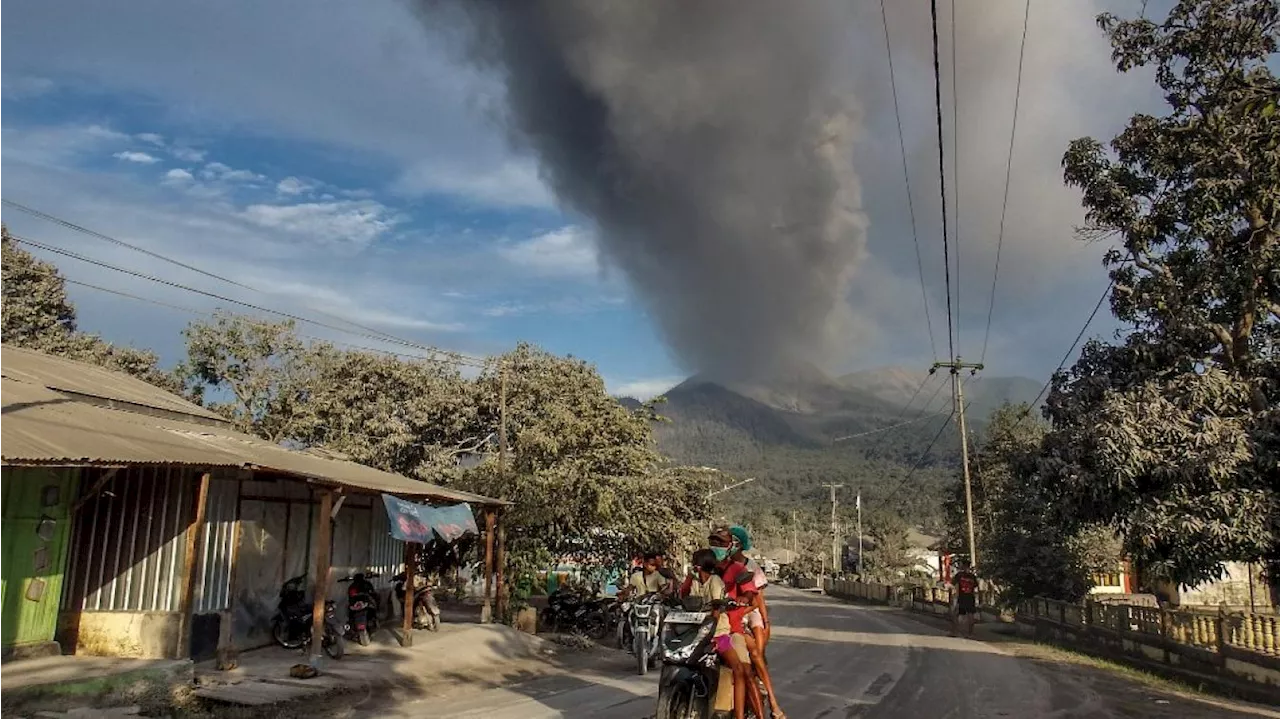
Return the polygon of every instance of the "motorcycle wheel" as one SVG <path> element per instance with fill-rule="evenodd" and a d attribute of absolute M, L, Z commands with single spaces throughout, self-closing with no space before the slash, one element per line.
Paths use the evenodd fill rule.
<path fill-rule="evenodd" d="M 556 618 L 556 614 L 551 608 L 544 608 L 541 613 L 539 619 L 541 624 L 545 627 L 547 631 L 554 633 L 559 628 Z"/>
<path fill-rule="evenodd" d="M 676 686 L 666 693 L 660 693 L 655 719 L 704 719 L 705 714 L 699 701 L 694 698 L 688 686 Z"/>
<path fill-rule="evenodd" d="M 271 632 L 274 641 L 281 646 L 288 649 L 298 649 L 304 646 L 306 642 L 305 636 L 292 637 L 290 633 L 288 620 L 281 617 L 275 617 L 272 622 Z"/>
<path fill-rule="evenodd" d="M 645 676 L 648 672 L 650 664 L 648 653 L 648 648 L 647 630 L 642 630 L 636 632 L 633 638 L 633 646 L 635 655 L 637 662 L 637 668 L 639 676 Z"/>
<path fill-rule="evenodd" d="M 322 642 L 325 653 L 334 660 L 341 660 L 345 653 L 345 640 L 341 634 L 334 631 L 327 631 L 325 640 Z"/>
<path fill-rule="evenodd" d="M 358 643 L 362 646 L 367 646 L 371 643 L 370 636 L 368 629 L 359 630 L 357 638 Z"/>

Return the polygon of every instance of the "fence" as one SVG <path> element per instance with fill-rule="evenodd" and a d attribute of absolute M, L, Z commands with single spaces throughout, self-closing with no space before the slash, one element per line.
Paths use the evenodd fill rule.
<path fill-rule="evenodd" d="M 1079 604 L 1039 598 L 1019 604 L 1012 619 L 1017 631 L 1060 643 L 1083 644 L 1093 649 L 1198 672 L 1208 672 L 1265 685 L 1272 690 L 1280 690 L 1280 616 L 1254 613 L 1209 613 L 1097 601 Z M 930 614 L 947 614 L 951 611 L 952 590 L 934 587 L 901 587 L 848 580 L 826 580 L 826 593 L 841 598 L 887 603 Z M 1002 620 L 995 591 L 979 591 L 977 603 L 984 621 Z"/>

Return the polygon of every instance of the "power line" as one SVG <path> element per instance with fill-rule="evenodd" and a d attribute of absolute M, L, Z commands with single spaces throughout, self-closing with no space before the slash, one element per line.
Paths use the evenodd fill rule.
<path fill-rule="evenodd" d="M 1036 396 L 1021 415 L 1025 417 L 1047 392 L 1056 376 L 1064 367 L 1078 346 L 1089 326 L 1104 303 L 1110 295 L 1115 283 L 1115 279 L 1113 275 L 1111 280 L 1068 349 L 1064 354 L 1059 364 Z"/>
<path fill-rule="evenodd" d="M 919 420 L 919 416 L 911 420 L 903 422 L 902 420 L 929 379 L 927 374 L 916 388 L 907 402 L 894 420 L 894 424 L 876 429 L 862 432 L 851 435 L 834 438 L 833 443 L 839 442 L 883 432 L 899 427 L 911 424 Z"/>
<path fill-rule="evenodd" d="M 68 278 L 62 278 L 65 283 L 82 287 L 166 308 L 206 317 L 216 317 L 215 313 L 193 308 L 169 303 L 110 288 Z M 431 357 L 375 348 L 344 341 L 298 333 L 298 337 L 318 342 L 334 344 L 365 351 L 412 359 L 432 361 Z M 267 322 L 259 322 L 246 318 L 247 323 L 256 326 L 268 326 Z"/>
<path fill-rule="evenodd" d="M 913 419 L 896 426 L 902 426 L 915 423 L 923 419 L 931 419 L 942 414 L 941 410 L 926 414 L 940 393 L 942 389 L 947 383 L 941 382 Z M 868 459 L 872 458 L 876 451 L 889 435 L 885 434 L 877 438 L 877 440 L 866 450 L 865 454 Z M 933 375 L 926 375 L 925 380 L 926 383 Z M 901 414 L 905 415 L 905 411 Z"/>
<path fill-rule="evenodd" d="M 152 257 L 214 279 L 240 287 L 244 289 L 255 290 L 253 288 L 231 279 L 204 270 L 135 245 L 117 239 L 5 198 L 0 200 L 4 205 L 24 213 L 102 240 Z"/>
<path fill-rule="evenodd" d="M 955 289 L 957 313 L 955 320 L 956 345 L 960 345 L 960 316 L 963 312 L 960 294 L 961 286 L 960 277 L 960 244 L 961 212 L 959 199 L 961 183 L 960 183 L 958 130 L 959 126 L 958 97 L 957 29 L 956 2 L 951 0 L 951 66 L 953 117 L 952 121 L 953 137 L 953 147 L 952 160 L 954 187 L 953 191 L 954 207 L 954 229 L 953 236 L 955 247 Z M 953 351 L 952 360 L 956 356 Z"/>
<path fill-rule="evenodd" d="M 271 294 L 259 289 L 202 269 L 161 254 L 120 240 L 61 218 L 7 199 L 0 199 L 0 202 L 19 211 L 93 237 L 149 256 L 235 286 L 262 294 Z M 378 336 L 384 341 L 403 344 L 410 341 L 316 308 L 309 308 L 321 315 Z"/>
<path fill-rule="evenodd" d="M 922 300 L 931 349 L 934 359 L 938 358 L 927 293 L 912 193 L 910 183 L 907 156 L 894 69 L 889 29 L 887 23 L 885 0 L 881 0 L 882 17 L 892 94 L 899 139 L 900 150 L 913 242 L 917 264 Z"/>
<path fill-rule="evenodd" d="M 948 221 L 946 195 L 944 139 L 941 88 L 941 77 L 938 35 L 938 0 L 931 0 L 932 34 L 932 43 L 934 66 L 936 121 L 937 127 L 938 161 L 942 209 L 942 231 L 944 255 L 944 264 L 949 350 L 949 357 L 955 358 L 955 344 L 951 286 L 950 255 L 948 232 Z"/>
<path fill-rule="evenodd" d="M 883 501 L 886 502 L 897 494 L 911 478 L 927 457 L 929 452 L 940 438 L 949 424 L 958 415 L 954 406 L 952 410 L 922 454 L 917 459 L 908 473 L 895 488 Z M 961 382 L 967 386 L 970 379 L 978 382 L 982 378 L 971 376 Z M 972 403 L 972 399 L 965 403 L 966 410 Z M 938 386 L 945 386 L 945 382 Z"/>
<path fill-rule="evenodd" d="M 446 351 L 406 340 L 358 332 L 291 313 L 273 309 L 223 296 L 93 259 L 65 249 L 52 246 L 16 235 L 10 236 L 15 242 L 143 279 L 244 307 L 257 311 L 276 315 L 300 322 L 378 341 L 399 344 L 449 358 L 453 363 L 482 368 L 487 366 L 483 359 L 469 356 L 459 353 Z"/>
<path fill-rule="evenodd" d="M 1015 144 L 1021 86 L 1029 22 L 1030 0 L 1025 1 L 1024 20 L 1015 88 L 1015 97 L 1004 184 L 1002 208 L 1000 218 L 997 248 L 990 294 L 989 308 L 980 361 L 984 363 L 989 341 L 994 309 L 995 294 L 998 279 L 1010 189 L 1012 161 Z"/>
<path fill-rule="evenodd" d="M 956 414 L 953 410 L 940 427 L 938 431 L 924 451 L 918 458 L 902 481 L 895 488 L 883 501 L 885 503 L 892 499 L 906 484 L 912 477 L 916 471 L 921 465 L 931 449 L 941 436 Z"/>

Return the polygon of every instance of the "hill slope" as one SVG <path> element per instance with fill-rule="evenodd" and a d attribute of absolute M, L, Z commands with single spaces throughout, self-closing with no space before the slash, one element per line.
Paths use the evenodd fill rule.
<path fill-rule="evenodd" d="M 844 484 L 848 492 L 861 490 L 865 507 L 890 507 L 928 530 L 938 525 L 941 489 L 954 478 L 959 462 L 959 439 L 954 423 L 950 423 L 950 376 L 941 372 L 926 379 L 923 373 L 895 367 L 858 372 L 836 379 L 814 372 L 767 382 L 742 383 L 694 377 L 669 391 L 659 412 L 670 420 L 655 430 L 661 451 L 678 462 L 719 468 L 741 477 L 756 477 L 756 482 L 726 494 L 721 501 L 731 516 L 765 526 L 780 526 L 789 522 L 791 509 L 818 517 L 829 501 L 825 483 Z M 1028 401 L 1040 390 L 1040 384 L 1023 378 L 983 378 L 966 383 L 967 416 L 972 432 L 980 434 L 987 414 L 1004 401 Z"/>

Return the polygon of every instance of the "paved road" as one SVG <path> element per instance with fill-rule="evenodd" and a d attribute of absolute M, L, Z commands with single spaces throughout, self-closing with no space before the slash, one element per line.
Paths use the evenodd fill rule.
<path fill-rule="evenodd" d="M 945 632 L 889 609 L 848 605 L 812 594 L 777 588 L 771 590 L 770 606 L 775 627 L 769 653 L 777 690 L 790 719 L 904 718 L 955 719 L 1046 717 L 1065 718 L 1173 716 L 1236 717 L 1257 716 L 1168 700 L 1129 686 L 1118 692 L 1110 684 L 1124 679 L 1091 680 L 1084 676 L 1015 656 L 999 645 L 948 637 Z M 656 676 L 638 677 L 625 654 L 605 652 L 589 666 L 567 674 L 542 677 L 505 686 L 467 689 L 377 708 L 378 717 L 447 717 L 495 719 L 533 719 L 545 717 L 587 717 L 603 719 L 638 719 L 651 716 L 656 702 Z"/>

